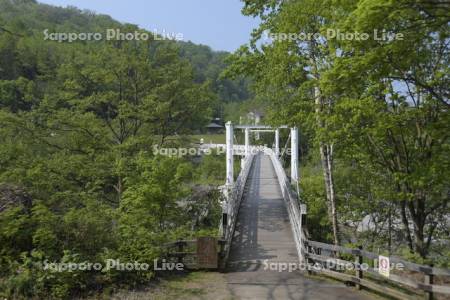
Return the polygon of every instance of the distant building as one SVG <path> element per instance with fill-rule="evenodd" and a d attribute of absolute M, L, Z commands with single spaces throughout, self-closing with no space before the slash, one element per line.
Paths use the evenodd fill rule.
<path fill-rule="evenodd" d="M 208 134 L 218 134 L 223 132 L 224 128 L 224 126 L 220 125 L 213 121 L 214 122 L 212 122 L 206 126 L 205 127 L 206 130 Z"/>

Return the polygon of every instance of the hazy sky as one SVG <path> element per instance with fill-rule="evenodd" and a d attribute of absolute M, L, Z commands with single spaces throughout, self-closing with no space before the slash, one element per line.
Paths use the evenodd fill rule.
<path fill-rule="evenodd" d="M 72 5 L 79 8 L 92 10 L 98 13 L 110 15 L 118 21 L 136 24 L 148 30 L 166 31 L 168 33 L 182 33 L 184 40 L 207 45 L 216 50 L 234 51 L 241 45 L 248 42 L 252 29 L 258 25 L 258 20 L 241 15 L 242 2 L 238 0 L 138 0 L 116 1 L 94 0 L 37 0 L 44 3 L 60 6 Z"/>

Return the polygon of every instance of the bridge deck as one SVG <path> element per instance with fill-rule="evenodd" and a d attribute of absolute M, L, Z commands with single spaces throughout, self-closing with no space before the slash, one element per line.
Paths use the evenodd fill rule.
<path fill-rule="evenodd" d="M 300 271 L 289 272 L 285 271 L 281 272 L 271 270 L 266 268 L 267 264 L 271 265 L 276 262 L 281 263 L 299 262 L 293 235 L 291 229 L 287 212 L 273 166 L 268 156 L 261 154 L 255 158 L 246 188 L 246 193 L 241 205 L 231 247 L 227 270 L 227 275 L 228 286 L 233 296 L 238 299 L 370 299 L 369 297 L 358 292 L 348 288 L 343 284 L 318 280 L 313 280 L 304 276 Z"/>

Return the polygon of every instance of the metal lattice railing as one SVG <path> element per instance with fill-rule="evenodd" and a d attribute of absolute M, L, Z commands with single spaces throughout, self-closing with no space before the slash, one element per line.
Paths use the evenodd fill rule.
<path fill-rule="evenodd" d="M 220 228 L 220 232 L 222 236 L 225 241 L 223 252 L 223 264 L 227 260 L 231 245 L 231 241 L 234 233 L 236 222 L 240 206 L 244 192 L 246 183 L 251 169 L 254 158 L 254 154 L 252 154 L 244 158 L 244 162 L 243 167 L 236 181 L 230 190 L 226 191 L 227 195 L 225 204 L 226 218 L 225 222 L 221 222 Z"/>
<path fill-rule="evenodd" d="M 270 157 L 277 176 L 288 213 L 300 261 L 304 261 L 304 255 L 305 251 L 304 242 L 307 238 L 302 220 L 303 216 L 306 212 L 302 212 L 299 200 L 297 194 L 292 187 L 279 159 L 276 156 L 273 150 L 265 147 L 263 152 Z M 240 205 L 242 200 L 245 188 L 255 155 L 255 151 L 251 151 L 251 155 L 245 157 L 244 166 L 232 188 L 226 191 L 226 199 L 224 207 L 225 217 L 225 221 L 221 223 L 220 230 L 220 234 L 225 242 L 223 250 L 223 254 L 222 261 L 223 265 L 226 263 L 230 249 Z"/>
<path fill-rule="evenodd" d="M 307 212 L 302 212 L 299 200 L 291 185 L 283 167 L 280 161 L 276 156 L 272 149 L 265 149 L 265 154 L 270 156 L 273 165 L 278 178 L 283 197 L 285 201 L 288 212 L 289 217 L 300 261 L 303 262 L 305 258 L 305 251 L 304 242 L 306 239 L 306 235 L 302 220 L 303 216 Z"/>

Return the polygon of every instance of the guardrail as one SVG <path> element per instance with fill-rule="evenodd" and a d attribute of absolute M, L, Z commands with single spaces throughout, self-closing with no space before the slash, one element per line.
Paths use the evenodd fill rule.
<path fill-rule="evenodd" d="M 389 272 L 387 276 L 379 273 L 374 267 L 370 267 L 371 263 L 364 266 L 364 259 L 374 260 L 378 260 L 380 256 L 375 253 L 364 251 L 361 247 L 357 249 L 322 243 L 313 241 L 305 240 L 304 244 L 306 249 L 305 256 L 308 265 L 317 264 L 314 268 L 309 268 L 309 271 L 320 273 L 337 279 L 356 284 L 358 288 L 364 287 L 393 297 L 397 299 L 417 299 L 418 296 L 425 296 L 425 299 L 434 299 L 434 293 L 446 295 L 450 295 L 450 270 L 438 268 L 431 266 L 422 265 L 406 261 L 397 257 L 389 256 L 389 264 L 401 264 L 413 274 L 402 271 Z M 339 254 L 348 255 L 352 256 L 355 261 L 344 260 L 339 258 Z M 438 284 L 434 284 L 438 275 L 446 285 Z M 336 271 L 338 265 L 348 273 Z M 349 274 L 348 269 L 355 269 L 355 275 Z M 419 282 L 416 276 L 423 277 L 423 281 Z M 445 296 L 441 299 L 448 299 L 449 296 Z M 412 293 L 407 295 L 406 291 Z M 327 263 L 329 266 L 322 266 Z M 330 268 L 330 263 L 334 268 Z"/>
<path fill-rule="evenodd" d="M 285 201 L 288 212 L 289 217 L 300 261 L 300 262 L 304 261 L 304 254 L 305 250 L 303 243 L 307 236 L 305 228 L 303 226 L 303 214 L 306 214 L 306 212 L 302 212 L 299 200 L 296 193 L 293 190 L 288 178 L 282 165 L 280 161 L 276 156 L 272 149 L 266 148 L 265 153 L 270 156 L 273 165 L 278 178 L 283 197 Z"/>
<path fill-rule="evenodd" d="M 221 262 L 222 267 L 224 267 L 226 263 L 230 251 L 232 238 L 234 233 L 235 227 L 239 209 L 242 199 L 244 192 L 245 186 L 253 163 L 254 157 L 253 153 L 244 159 L 244 164 L 242 169 L 238 177 L 231 190 L 232 191 L 228 191 L 228 195 L 226 201 L 226 209 L 227 213 L 223 215 L 223 219 L 221 223 L 219 232 L 222 234 L 222 237 L 225 242 L 223 248 Z"/>
<path fill-rule="evenodd" d="M 219 240 L 214 237 L 201 237 L 194 240 L 179 240 L 162 245 L 163 256 L 166 260 L 166 262 L 181 263 L 184 269 L 217 269 L 219 265 L 219 255 L 222 253 L 225 242 L 224 240 Z"/>
<path fill-rule="evenodd" d="M 180 240 L 168 243 L 163 245 L 163 251 L 165 258 L 169 261 L 175 261 L 179 263 L 183 263 L 186 267 L 191 268 L 195 268 L 196 262 L 196 240 Z"/>

